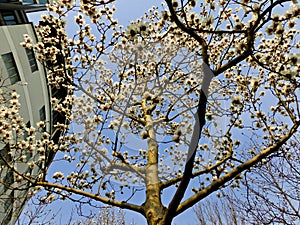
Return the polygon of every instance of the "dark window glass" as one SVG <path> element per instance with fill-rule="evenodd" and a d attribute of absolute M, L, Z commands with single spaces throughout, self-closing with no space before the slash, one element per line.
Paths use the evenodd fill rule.
<path fill-rule="evenodd" d="M 45 121 L 46 120 L 46 116 L 45 107 L 44 105 L 39 111 L 40 119 L 40 121 Z M 45 127 L 43 127 L 42 131 L 44 131 L 42 132 L 46 131 Z"/>
<path fill-rule="evenodd" d="M 5 198 L 4 209 L 4 210 L 6 213 L 6 214 L 3 219 L 2 217 L 2 223 L 0 224 L 10 224 L 10 223 L 12 219 L 13 214 L 13 210 L 14 196 L 15 198 L 14 193 L 14 191 L 11 191 L 10 195 Z M 13 176 L 13 174 L 9 174 L 12 176 Z"/>
<path fill-rule="evenodd" d="M 7 163 L 11 163 L 12 161 L 12 159 L 9 144 L 6 144 L 0 151 L 0 169 L 2 180 L 6 185 L 0 186 L 0 196 L 5 192 L 7 191 L 8 187 L 7 185 L 11 185 L 13 182 L 13 176 L 11 170 L 7 169 L 2 169 L 7 167 Z M 5 174 L 1 172 L 5 170 Z"/>
<path fill-rule="evenodd" d="M 32 152 L 28 151 L 26 151 L 26 157 L 27 161 L 33 156 Z M 25 131 L 24 136 L 24 140 L 26 140 L 27 139 L 29 135 L 28 132 Z M 29 120 L 26 124 L 26 127 L 29 128 L 31 127 L 30 121 Z"/>
<path fill-rule="evenodd" d="M 7 145 L 3 147 L 0 151 L 0 174 L 2 178 L 2 185 L 0 185 L 0 196 L 6 196 L 1 199 L 2 200 L 1 205 L 3 205 L 3 211 L 4 209 L 6 216 L 5 214 L 4 218 L 0 218 L 2 222 L 1 224 L 9 224 L 10 220 L 11 220 L 13 211 L 13 207 L 14 191 L 9 191 L 8 187 L 13 184 L 13 177 L 14 177 L 11 170 L 7 169 L 3 169 L 3 168 L 7 168 L 7 164 L 5 163 L 9 163 L 12 162 L 9 145 L 7 143 Z"/>
<path fill-rule="evenodd" d="M 28 136 L 28 132 L 25 131 L 24 136 L 24 140 L 26 140 L 29 135 Z M 31 127 L 30 121 L 29 120 L 26 124 L 26 127 L 29 128 Z"/>
<path fill-rule="evenodd" d="M 11 162 L 12 160 L 10 152 L 10 149 L 9 144 L 5 145 L 0 151 L 0 165 L 6 165 L 6 162 Z"/>
<path fill-rule="evenodd" d="M 44 105 L 39 111 L 40 117 L 40 121 L 45 121 L 46 120 L 46 116 L 45 107 Z"/>
<path fill-rule="evenodd" d="M 17 24 L 17 20 L 15 15 L 13 11 L 8 11 L 0 13 L 2 14 L 3 22 L 4 20 L 5 25 L 13 25 Z"/>
<path fill-rule="evenodd" d="M 11 84 L 15 84 L 17 82 L 21 80 L 18 72 L 14 58 L 12 53 L 8 53 L 3 55 L 2 54 L 2 58 L 4 62 L 6 68 L 11 82 Z"/>
<path fill-rule="evenodd" d="M 37 63 L 35 58 L 34 53 L 32 49 L 27 49 L 26 47 L 26 50 L 25 48 L 26 52 L 29 62 L 31 69 L 32 72 L 34 72 L 38 70 Z"/>

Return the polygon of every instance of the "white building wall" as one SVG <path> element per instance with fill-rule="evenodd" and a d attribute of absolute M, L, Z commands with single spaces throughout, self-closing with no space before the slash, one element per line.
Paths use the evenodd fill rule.
<path fill-rule="evenodd" d="M 38 71 L 32 72 L 26 52 L 24 48 L 19 44 L 24 41 L 23 35 L 27 33 L 30 37 L 35 38 L 35 33 L 32 24 L 19 24 L 21 25 L 7 26 L 0 26 L 0 77 L 5 80 L 4 85 L 10 85 L 10 82 L 5 65 L 1 56 L 7 53 L 12 52 L 21 80 L 10 87 L 16 89 L 20 96 L 19 100 L 21 104 L 21 108 L 20 112 L 26 124 L 29 120 L 32 127 L 37 125 L 36 124 L 40 119 L 40 109 L 45 105 L 46 121 L 48 121 L 46 130 L 50 132 L 50 126 L 51 112 L 49 92 L 47 84 L 45 71 L 42 65 L 37 61 Z M 0 225 L 13 225 L 17 219 L 21 209 L 19 206 L 22 203 L 16 200 L 12 206 L 13 213 L 11 216 L 9 210 L 4 211 L 4 205 L 5 201 L 1 200 L 0 203 Z M 18 198 L 27 194 L 25 192 L 15 192 L 14 197 Z M 2 219 L 13 216 L 9 223 Z M 29 168 L 24 165 L 28 164 L 23 164 L 21 168 L 25 171 Z M 0 192 L 1 190 L 1 184 L 0 186 Z"/>
<path fill-rule="evenodd" d="M 47 85 L 45 72 L 42 65 L 37 62 L 38 66 L 38 70 L 32 73 L 31 71 L 29 62 L 24 48 L 19 44 L 24 41 L 23 35 L 27 34 L 31 37 L 35 37 L 32 25 L 30 24 L 21 24 L 23 25 L 5 26 L 0 26 L 0 33 L 3 33 L 0 36 L 0 42 L 1 46 L 0 51 L 0 55 L 7 53 L 12 52 L 14 57 L 21 80 L 13 86 L 18 92 L 20 94 L 21 112 L 25 122 L 30 120 L 32 126 L 34 124 L 40 119 L 39 110 L 44 104 L 46 108 L 46 118 L 50 118 L 49 94 Z M 0 60 L 0 70 L 3 77 L 8 77 L 5 66 L 3 60 Z M 6 83 L 8 84 L 11 82 L 7 78 Z"/>

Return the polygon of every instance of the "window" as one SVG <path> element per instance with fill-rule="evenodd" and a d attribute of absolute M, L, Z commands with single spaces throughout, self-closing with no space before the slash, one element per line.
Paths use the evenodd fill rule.
<path fill-rule="evenodd" d="M 10 152 L 9 144 L 7 144 L 1 149 L 0 150 L 0 172 L 2 183 L 0 186 L 0 196 L 4 196 L 1 199 L 0 205 L 1 205 L 2 209 L 1 211 L 2 213 L 4 209 L 5 214 L 3 218 L 1 218 L 2 223 L 0 224 L 9 224 L 10 220 L 11 220 L 13 211 L 13 207 L 14 191 L 12 190 L 13 191 L 8 190 L 8 187 L 13 184 L 14 178 L 13 174 L 11 170 L 7 168 L 7 162 L 12 162 L 12 158 Z"/>
<path fill-rule="evenodd" d="M 27 131 L 25 131 L 24 134 L 24 140 L 26 140 L 29 135 Z M 31 124 L 29 120 L 26 124 L 26 128 L 30 128 L 31 126 Z"/>
<path fill-rule="evenodd" d="M 3 55 L 2 54 L 2 58 L 4 62 L 6 68 L 11 82 L 11 84 L 15 84 L 17 82 L 21 80 L 17 69 L 15 61 L 13 57 L 13 55 L 11 52 Z"/>
<path fill-rule="evenodd" d="M 26 151 L 26 157 L 27 161 L 33 156 L 32 152 L 28 151 Z M 28 140 L 27 139 L 29 136 L 28 132 L 26 130 L 24 133 L 24 140 Z M 26 127 L 29 128 L 31 127 L 31 124 L 29 120 L 26 124 Z"/>
<path fill-rule="evenodd" d="M 20 1 L 16 0 L 0 0 L 0 5 L 2 1 L 3 2 L 7 2 L 11 4 L 12 6 L 9 7 L 9 9 L 1 9 L 1 6 L 0 9 L 0 25 L 7 25 L 24 24 L 29 23 L 26 14 L 23 10 L 17 9 L 13 10 L 13 5 L 10 3 L 20 3 Z"/>
<path fill-rule="evenodd" d="M 11 157 L 9 144 L 7 144 L 1 149 L 0 150 L 0 165 L 3 166 L 1 165 L 6 165 L 6 162 L 10 162 L 12 161 L 12 157 Z"/>
<path fill-rule="evenodd" d="M 40 121 L 45 121 L 46 120 L 46 116 L 45 107 L 44 105 L 39 111 L 40 119 Z M 43 126 L 42 131 L 45 132 L 46 130 L 45 126 L 44 128 Z"/>
<path fill-rule="evenodd" d="M 38 70 L 37 64 L 34 53 L 32 49 L 27 49 L 26 47 L 25 51 L 26 49 L 26 52 L 29 62 L 31 69 L 32 72 L 34 72 Z"/>
<path fill-rule="evenodd" d="M 24 134 L 24 140 L 26 140 L 29 135 L 27 131 L 25 131 Z M 31 126 L 31 124 L 29 120 L 26 124 L 26 128 L 30 128 Z"/>
<path fill-rule="evenodd" d="M 24 3 L 32 3 L 30 4 L 37 3 L 33 0 L 23 0 Z"/>
<path fill-rule="evenodd" d="M 5 25 L 13 25 L 17 24 L 17 20 L 15 15 L 13 11 L 5 11 L 0 14 L 2 14 L 2 18 L 4 22 Z"/>
<path fill-rule="evenodd" d="M 47 0 L 39 0 L 39 4 L 46 4 L 47 2 Z"/>
<path fill-rule="evenodd" d="M 46 120 L 46 116 L 45 107 L 44 105 L 39 111 L 40 117 L 40 121 L 45 121 Z"/>
<path fill-rule="evenodd" d="M 1 225 L 2 224 L 10 224 L 10 223 L 12 220 L 14 207 L 13 206 L 14 201 L 15 197 L 13 189 L 10 194 L 5 198 L 4 199 L 5 203 L 4 204 L 4 208 L 3 206 L 5 213 L 5 214 L 4 218 L 1 219 L 2 221 Z M 10 176 L 12 176 L 14 175 L 10 173 Z"/>

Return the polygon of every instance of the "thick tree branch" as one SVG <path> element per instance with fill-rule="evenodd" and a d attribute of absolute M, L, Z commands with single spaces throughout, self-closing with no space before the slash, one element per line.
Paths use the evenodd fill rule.
<path fill-rule="evenodd" d="M 72 193 L 92 199 L 99 201 L 105 204 L 108 204 L 114 206 L 120 207 L 120 208 L 132 210 L 137 212 L 142 213 L 142 207 L 137 205 L 131 204 L 126 202 L 122 202 L 111 199 L 105 198 L 101 196 L 75 188 L 64 186 L 65 185 L 51 183 L 47 181 L 39 181 L 35 183 L 36 186 L 40 186 L 50 188 L 56 188 Z"/>
<path fill-rule="evenodd" d="M 178 188 L 173 198 L 168 207 L 167 213 L 165 217 L 166 217 L 166 221 L 171 221 L 177 208 L 184 196 L 185 192 L 192 177 L 192 173 L 194 165 L 194 161 L 199 140 L 201 136 L 202 129 L 205 124 L 205 118 L 207 98 L 209 85 L 214 75 L 210 69 L 207 64 L 203 63 L 203 70 L 204 76 L 202 82 L 202 86 L 201 88 L 199 101 L 197 111 L 195 115 L 195 123 L 191 140 L 188 151 L 187 159 L 183 175 Z"/>
<path fill-rule="evenodd" d="M 284 144 L 291 138 L 293 134 L 297 132 L 297 130 L 300 125 L 300 121 L 299 121 L 293 125 L 288 133 L 281 138 L 278 142 L 267 148 L 263 150 L 258 154 L 249 160 L 237 167 L 227 174 L 215 181 L 210 185 L 199 192 L 179 205 L 175 213 L 175 215 L 177 215 L 189 208 L 202 199 L 206 197 L 212 193 L 217 190 L 238 175 L 247 170 L 271 154 L 279 150 L 282 146 Z"/>
<path fill-rule="evenodd" d="M 19 176 L 21 176 L 24 180 L 30 182 L 32 187 L 37 186 L 39 186 L 51 188 L 58 188 L 65 191 L 76 194 L 93 199 L 100 202 L 114 206 L 120 207 L 120 208 L 132 210 L 141 213 L 143 213 L 143 207 L 132 204 L 126 202 L 122 202 L 116 201 L 112 199 L 104 198 L 104 197 L 75 188 L 64 186 L 65 185 L 51 183 L 47 181 L 41 181 L 43 180 L 38 181 L 21 173 L 14 167 L 10 164 L 2 157 L 1 156 L 1 160 L 5 160 L 5 163 L 8 168 L 14 173 L 15 173 Z"/>

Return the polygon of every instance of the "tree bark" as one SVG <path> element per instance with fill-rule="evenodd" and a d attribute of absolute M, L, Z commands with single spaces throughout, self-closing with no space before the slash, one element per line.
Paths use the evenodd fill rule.
<path fill-rule="evenodd" d="M 155 130 L 154 130 L 152 117 L 149 111 L 145 116 L 146 126 L 145 126 L 147 134 L 149 135 L 148 140 L 148 162 L 146 170 L 146 200 L 143 206 L 144 210 L 144 214 L 146 218 L 149 225 L 161 225 L 165 224 L 163 219 L 166 211 L 166 207 L 164 207 L 161 201 L 161 192 L 160 183 L 158 175 L 159 171 L 158 170 L 158 147 Z M 145 101 L 143 105 L 144 109 L 148 108 L 147 107 Z"/>

